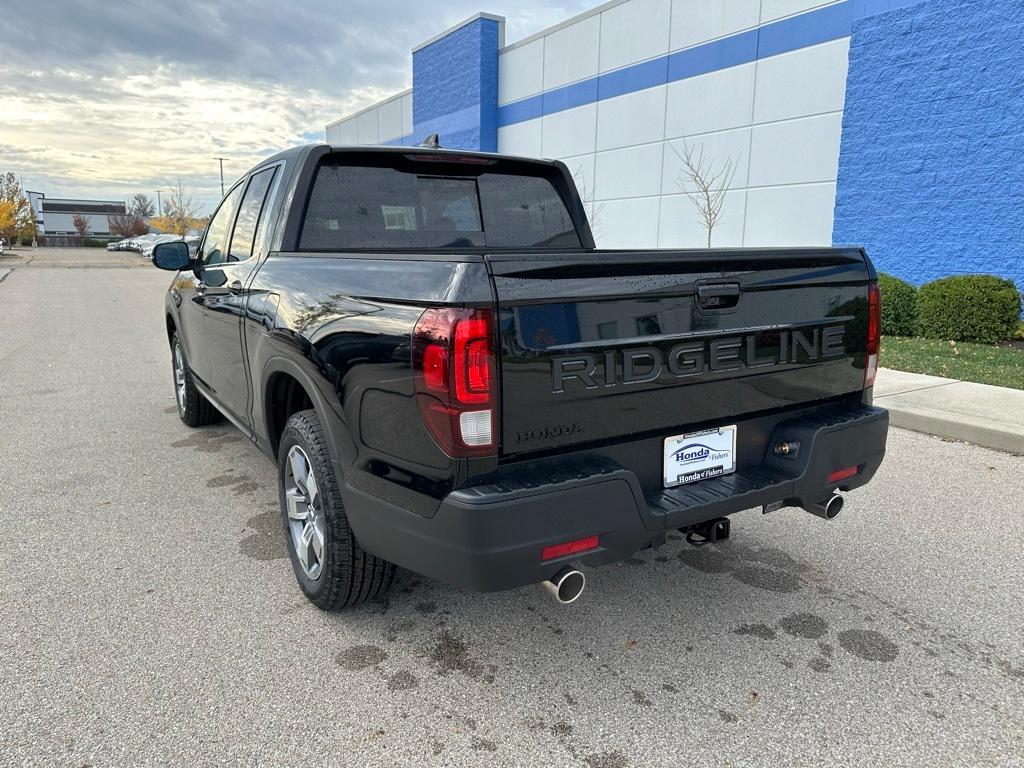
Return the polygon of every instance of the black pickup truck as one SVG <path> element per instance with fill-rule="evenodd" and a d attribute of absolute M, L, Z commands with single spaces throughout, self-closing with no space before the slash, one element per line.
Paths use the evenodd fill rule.
<path fill-rule="evenodd" d="M 622 560 L 680 530 L 699 544 L 728 537 L 728 514 L 756 507 L 800 506 L 827 520 L 839 512 L 844 492 L 868 483 L 883 460 L 889 418 L 871 403 L 879 340 L 879 296 L 874 268 L 862 249 L 846 248 L 598 251 L 571 176 L 563 163 L 440 149 L 308 145 L 271 157 L 246 174 L 223 199 L 194 258 L 183 243 L 158 244 L 152 257 L 156 266 L 177 272 L 166 298 L 166 327 L 180 419 L 193 428 L 226 416 L 277 464 L 283 529 L 298 583 L 321 609 L 345 607 L 383 592 L 400 566 L 464 589 L 491 591 L 544 582 L 564 603 L 576 599 L 586 582 L 577 565 L 597 566 Z"/>

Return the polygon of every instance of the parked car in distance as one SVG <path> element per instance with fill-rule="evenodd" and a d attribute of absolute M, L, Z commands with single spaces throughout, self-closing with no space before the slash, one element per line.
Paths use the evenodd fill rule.
<path fill-rule="evenodd" d="M 176 234 L 158 234 L 143 236 L 148 239 L 141 243 L 140 254 L 147 259 L 152 259 L 153 249 L 157 244 L 170 242 L 183 241 L 183 237 Z"/>
<path fill-rule="evenodd" d="M 491 591 L 542 583 L 563 603 L 577 599 L 586 581 L 578 567 L 617 563 L 681 530 L 695 544 L 727 539 L 730 514 L 751 508 L 799 507 L 828 520 L 842 509 L 843 495 L 871 481 L 885 454 L 888 415 L 871 404 L 879 347 L 880 299 L 873 265 L 861 248 L 597 250 L 579 197 L 565 164 L 483 153 L 421 148 L 358 148 L 312 145 L 288 150 L 257 165 L 226 193 L 194 257 L 184 242 L 160 242 L 152 249 L 155 266 L 176 272 L 164 304 L 178 415 L 191 428 L 226 417 L 276 463 L 282 528 L 297 581 L 309 600 L 328 610 L 352 605 L 385 591 L 397 565 L 464 589 Z"/>

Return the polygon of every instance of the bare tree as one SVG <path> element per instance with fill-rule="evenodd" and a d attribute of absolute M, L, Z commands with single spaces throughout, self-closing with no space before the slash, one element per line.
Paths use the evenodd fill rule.
<path fill-rule="evenodd" d="M 179 178 L 175 187 L 171 188 L 170 195 L 163 202 L 163 216 L 151 219 L 150 224 L 163 231 L 183 235 L 191 229 L 196 228 L 196 207 L 190 193 Z"/>
<path fill-rule="evenodd" d="M 587 180 L 583 172 L 583 165 L 579 164 L 576 168 L 573 174 L 577 184 L 578 193 L 587 213 L 591 231 L 596 241 L 601 230 L 601 221 L 604 207 L 603 203 L 594 201 L 594 190 L 588 188 Z"/>
<path fill-rule="evenodd" d="M 707 237 L 707 247 L 711 248 L 713 228 L 721 221 L 721 214 L 726 195 L 731 185 L 738 166 L 738 161 L 729 156 L 719 168 L 710 158 L 705 158 L 703 144 L 695 151 L 683 136 L 681 153 L 669 140 L 668 145 L 683 163 L 683 167 L 676 179 L 676 184 L 698 210 L 699 219 L 706 229 Z"/>

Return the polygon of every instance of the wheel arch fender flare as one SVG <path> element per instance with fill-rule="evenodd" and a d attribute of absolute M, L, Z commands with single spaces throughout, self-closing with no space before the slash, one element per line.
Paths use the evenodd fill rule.
<path fill-rule="evenodd" d="M 313 376 L 293 359 L 280 355 L 275 355 L 266 361 L 262 369 L 258 401 L 259 413 L 255 415 L 258 428 L 266 434 L 268 451 L 276 458 L 285 420 L 278 424 L 274 421 L 278 405 L 274 401 L 276 379 L 282 375 L 290 377 L 302 388 L 320 420 L 329 440 L 329 447 L 334 463 L 340 467 L 346 448 L 354 447 L 337 395 L 324 378 Z M 324 393 L 318 379 L 328 386 L 328 394 Z"/>

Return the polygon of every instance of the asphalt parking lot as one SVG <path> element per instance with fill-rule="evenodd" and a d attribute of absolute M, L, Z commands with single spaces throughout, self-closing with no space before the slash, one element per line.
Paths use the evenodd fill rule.
<path fill-rule="evenodd" d="M 295 584 L 280 531 L 273 466 L 228 424 L 190 431 L 176 416 L 161 301 L 170 278 L 130 254 L 25 252 L 0 262 L 0 649 L 0 765 L 190 765 L 531 766 L 1024 766 L 1024 459 L 894 429 L 889 454 L 873 485 L 849 495 L 844 513 L 830 524 L 797 510 L 736 515 L 730 542 L 696 550 L 678 539 L 621 565 L 590 571 L 588 590 L 578 604 L 558 607 L 541 588 L 486 595 L 461 592 L 402 573 L 388 598 L 343 614 L 323 614 L 306 602 Z"/>

